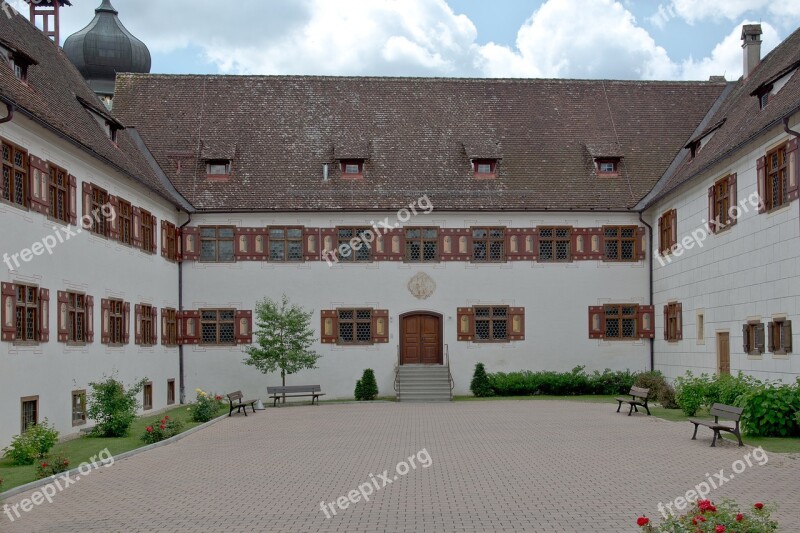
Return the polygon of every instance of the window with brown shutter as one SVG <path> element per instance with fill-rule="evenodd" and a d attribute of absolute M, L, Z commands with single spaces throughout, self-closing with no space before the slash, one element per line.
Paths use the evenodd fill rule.
<path fill-rule="evenodd" d="M 143 304 L 137 306 L 138 319 L 139 323 L 137 325 L 137 344 L 144 346 L 151 346 L 154 344 L 156 320 L 154 317 L 154 306 Z"/>
<path fill-rule="evenodd" d="M 777 318 L 770 322 L 767 327 L 768 335 L 768 347 L 769 351 L 777 355 L 786 355 L 792 351 L 792 338 L 791 321 L 784 318 Z"/>
<path fill-rule="evenodd" d="M 18 342 L 38 342 L 40 339 L 40 314 L 39 299 L 40 293 L 38 287 L 21 284 L 15 284 L 16 298 L 15 310 L 16 324 L 15 340 Z"/>
<path fill-rule="evenodd" d="M 659 252 L 663 255 L 669 254 L 677 244 L 677 213 L 675 208 L 664 213 L 658 220 L 659 240 Z"/>
<path fill-rule="evenodd" d="M 162 344 L 168 346 L 174 346 L 178 344 L 178 330 L 177 311 L 171 308 L 162 309 Z"/>
<path fill-rule="evenodd" d="M 200 344 L 209 345 L 236 345 L 235 328 L 235 310 L 231 309 L 200 309 L 200 327 L 201 333 L 200 340 Z"/>
<path fill-rule="evenodd" d="M 736 174 L 730 174 L 715 182 L 713 186 L 709 189 L 709 227 L 713 233 L 717 233 L 736 223 L 738 215 L 736 181 Z"/>
<path fill-rule="evenodd" d="M 763 207 L 765 211 L 779 208 L 798 197 L 797 139 L 793 139 L 768 152 L 764 158 L 760 158 L 758 162 L 758 186 L 763 202 Z"/>
<path fill-rule="evenodd" d="M 153 249 L 155 235 L 153 229 L 153 220 L 154 218 L 150 212 L 144 209 L 141 209 L 141 228 L 140 233 L 142 237 L 141 245 L 141 249 L 146 252 L 150 253 Z"/>
<path fill-rule="evenodd" d="M 765 328 L 763 323 L 759 321 L 750 321 L 743 325 L 743 350 L 745 354 L 757 356 L 763 354 L 765 351 Z"/>
<path fill-rule="evenodd" d="M 373 344 L 372 323 L 372 309 L 337 309 L 338 323 L 338 344 Z"/>
<path fill-rule="evenodd" d="M 177 229 L 176 225 L 166 221 L 162 221 L 162 256 L 171 261 L 177 261 L 178 257 L 177 236 Z"/>
<path fill-rule="evenodd" d="M 336 227 L 337 243 L 336 254 L 340 262 L 373 262 L 373 243 L 376 237 L 372 229 L 368 227 Z"/>
<path fill-rule="evenodd" d="M 232 226 L 204 226 L 200 228 L 200 248 L 199 259 L 203 262 L 233 262 L 235 258 L 234 255 L 234 235 L 235 231 Z"/>
<path fill-rule="evenodd" d="M 419 262 L 439 262 L 438 241 L 438 228 L 434 227 L 407 227 L 404 229 L 405 237 L 405 261 L 410 263 Z"/>
<path fill-rule="evenodd" d="M 87 342 L 88 319 L 87 304 L 87 298 L 85 294 L 73 292 L 66 292 L 67 304 L 67 322 L 66 326 L 67 336 L 67 342 L 78 343 L 83 343 Z"/>
<path fill-rule="evenodd" d="M 125 303 L 121 300 L 113 299 L 109 299 L 107 311 L 108 317 L 104 326 L 104 333 L 107 328 L 108 338 L 107 343 L 113 345 L 120 345 L 126 342 L 127 327 L 125 323 L 127 318 L 125 311 Z"/>
<path fill-rule="evenodd" d="M 676 302 L 672 302 L 664 306 L 665 327 L 665 340 L 672 342 L 676 342 L 682 339 L 682 304 Z"/>
<path fill-rule="evenodd" d="M 505 227 L 471 227 L 472 237 L 472 262 L 506 262 L 505 249 Z"/>
<path fill-rule="evenodd" d="M 132 245 L 132 208 L 131 203 L 121 198 L 116 199 L 118 203 L 117 216 L 118 240 L 121 242 L 128 245 Z"/>
<path fill-rule="evenodd" d="M 319 313 L 321 318 L 320 333 L 320 341 L 324 344 L 355 345 L 370 345 L 389 342 L 389 311 L 384 309 L 362 308 L 342 308 L 334 310 L 323 310 Z"/>
<path fill-rule="evenodd" d="M 541 262 L 567 262 L 571 261 L 571 227 L 541 227 L 538 229 L 539 237 L 539 251 L 538 260 Z"/>
<path fill-rule="evenodd" d="M 2 186 L 1 190 L 3 199 L 13 204 L 23 207 L 28 207 L 28 199 L 29 179 L 28 181 L 29 167 L 28 152 L 20 147 L 4 139 L 0 139 L 0 144 L 2 144 Z"/>
<path fill-rule="evenodd" d="M 50 216 L 57 220 L 66 224 L 70 223 L 70 204 L 69 181 L 69 176 L 66 170 L 55 165 L 49 161 L 49 188 L 50 210 Z"/>
<path fill-rule="evenodd" d="M 269 261 L 282 262 L 302 262 L 304 258 L 303 251 L 303 237 L 304 231 L 302 227 L 275 227 L 271 226 L 268 228 L 269 242 Z"/>
<path fill-rule="evenodd" d="M 457 313 L 458 341 L 484 342 L 504 342 L 524 340 L 525 323 L 524 308 L 504 306 L 482 305 L 465 308 L 458 308 Z"/>
<path fill-rule="evenodd" d="M 96 234 L 107 237 L 109 232 L 108 220 L 102 215 L 104 206 L 108 205 L 108 192 L 92 183 L 91 187 L 89 212 L 91 220 L 91 231 Z"/>
<path fill-rule="evenodd" d="M 637 226 L 603 226 L 604 248 L 604 261 L 613 261 L 624 262 L 637 261 L 638 257 L 636 241 L 637 233 Z"/>
<path fill-rule="evenodd" d="M 632 304 L 607 304 L 603 306 L 605 318 L 605 331 L 604 338 L 608 340 L 630 340 L 639 338 L 637 330 L 638 314 L 638 305 Z"/>

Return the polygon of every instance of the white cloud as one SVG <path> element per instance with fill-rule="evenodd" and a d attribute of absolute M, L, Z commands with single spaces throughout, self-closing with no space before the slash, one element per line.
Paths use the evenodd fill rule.
<path fill-rule="evenodd" d="M 745 15 L 769 15 L 771 20 L 785 28 L 795 28 L 800 21 L 800 1 L 796 0 L 671 0 L 666 4 L 660 4 L 656 13 L 649 19 L 660 28 L 667 21 L 672 18 L 678 17 L 691 24 L 706 20 L 736 20 Z"/>

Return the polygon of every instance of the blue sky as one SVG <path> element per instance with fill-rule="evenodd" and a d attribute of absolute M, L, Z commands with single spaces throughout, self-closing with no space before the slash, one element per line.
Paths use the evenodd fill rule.
<path fill-rule="evenodd" d="M 182 73 L 362 75 L 662 79 L 707 79 L 709 75 L 725 75 L 730 81 L 741 76 L 740 28 L 743 23 L 762 22 L 765 54 L 800 25 L 800 0 L 244 0 L 224 2 L 205 0 L 112 0 L 127 28 L 149 46 L 153 56 L 153 72 Z M 73 0 L 74 5 L 63 10 L 61 35 L 66 36 L 88 24 L 101 0 Z M 21 7 L 22 0 L 11 1 Z"/>

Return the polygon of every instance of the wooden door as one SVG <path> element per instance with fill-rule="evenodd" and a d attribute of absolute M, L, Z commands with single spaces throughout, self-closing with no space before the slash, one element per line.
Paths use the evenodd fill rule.
<path fill-rule="evenodd" d="M 443 364 L 441 317 L 436 315 L 420 313 L 405 315 L 401 317 L 401 364 Z"/>
<path fill-rule="evenodd" d="M 729 335 L 728 331 L 723 333 L 717 333 L 717 360 L 718 358 L 717 371 L 718 375 L 730 375 L 730 352 Z"/>

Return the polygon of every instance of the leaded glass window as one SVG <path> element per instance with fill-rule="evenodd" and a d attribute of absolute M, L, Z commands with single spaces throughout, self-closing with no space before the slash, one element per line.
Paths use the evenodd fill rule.
<path fill-rule="evenodd" d="M 472 232 L 473 236 L 473 261 L 480 262 L 501 262 L 505 261 L 505 228 L 473 228 Z"/>
<path fill-rule="evenodd" d="M 15 287 L 17 292 L 16 315 L 16 341 L 39 341 L 38 309 L 39 303 L 39 291 L 37 287 L 18 284 Z"/>
<path fill-rule="evenodd" d="M 605 251 L 605 260 L 610 261 L 636 261 L 636 226 L 607 226 L 603 228 L 604 233 Z"/>
<path fill-rule="evenodd" d="M 539 229 L 539 261 L 544 262 L 568 262 L 571 258 L 571 243 L 570 238 L 571 232 L 571 228 L 567 227 L 545 227 Z"/>
<path fill-rule="evenodd" d="M 353 228 L 349 227 L 345 228 L 337 228 L 337 255 L 341 261 L 360 262 L 372 262 L 372 241 L 374 241 L 375 236 L 371 228 Z"/>
<path fill-rule="evenodd" d="M 766 163 L 766 181 L 768 209 L 779 207 L 788 202 L 788 173 L 786 151 L 786 144 L 767 154 Z"/>
<path fill-rule="evenodd" d="M 411 227 L 405 229 L 406 247 L 406 262 L 435 262 L 439 260 L 438 251 L 438 228 Z"/>
<path fill-rule="evenodd" d="M 234 227 L 200 227 L 201 249 L 200 260 L 210 262 L 234 262 Z"/>
<path fill-rule="evenodd" d="M 28 157 L 27 152 L 14 145 L 2 142 L 2 196 L 5 200 L 23 207 L 27 205 L 28 167 Z"/>
<path fill-rule="evenodd" d="M 372 344 L 373 340 L 372 329 L 372 309 L 337 309 L 339 330 L 339 344 Z"/>
<path fill-rule="evenodd" d="M 634 304 L 624 304 L 620 305 L 615 304 L 604 306 L 606 326 L 605 339 L 633 339 L 637 338 L 637 322 L 638 306 Z"/>
<path fill-rule="evenodd" d="M 303 228 L 283 227 L 269 227 L 269 260 L 281 262 L 295 262 L 303 260 L 302 246 Z"/>
<path fill-rule="evenodd" d="M 51 216 L 56 219 L 65 223 L 69 223 L 70 219 L 69 211 L 68 174 L 64 169 L 55 166 L 50 163 L 49 197 L 51 202 L 50 211 Z"/>
<path fill-rule="evenodd" d="M 508 339 L 508 306 L 474 306 L 475 330 L 475 341 L 504 341 Z"/>
<path fill-rule="evenodd" d="M 230 309 L 207 309 L 201 311 L 201 344 L 224 345 L 231 345 L 235 344 L 235 311 Z"/>

